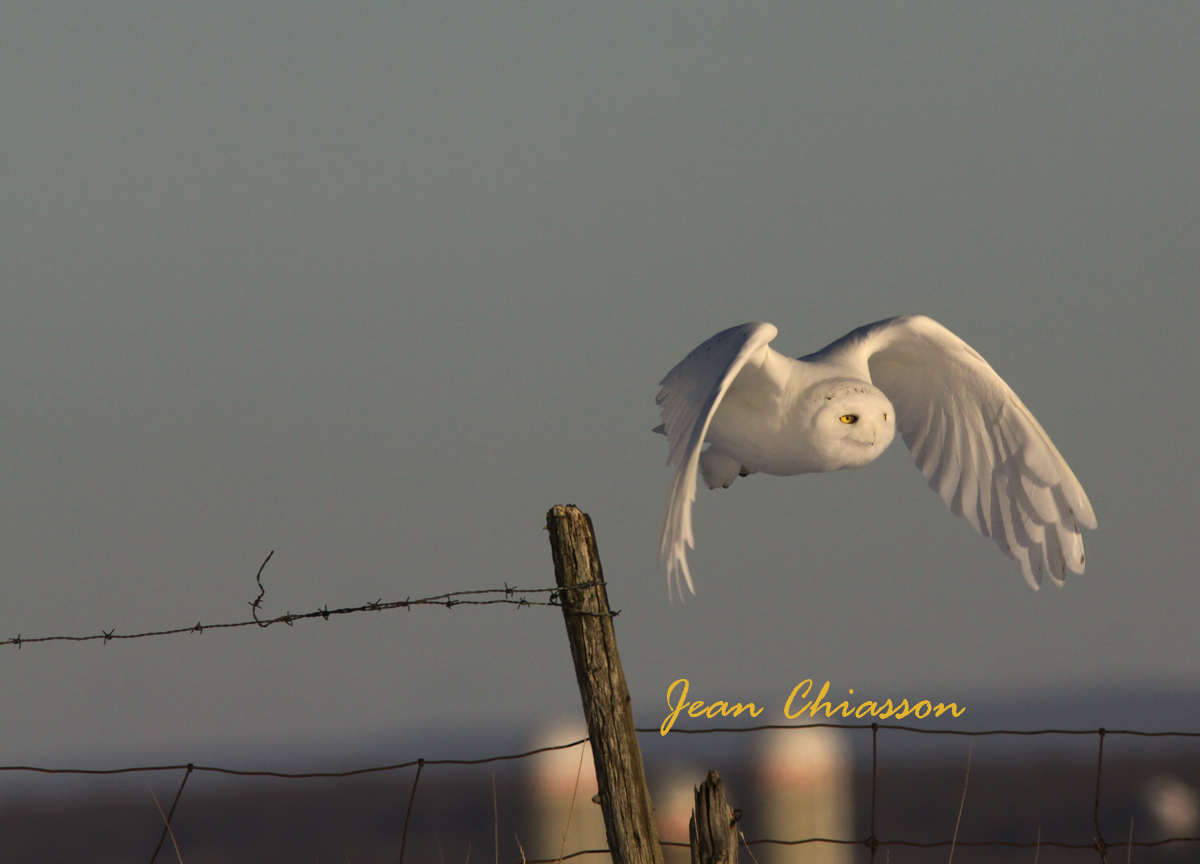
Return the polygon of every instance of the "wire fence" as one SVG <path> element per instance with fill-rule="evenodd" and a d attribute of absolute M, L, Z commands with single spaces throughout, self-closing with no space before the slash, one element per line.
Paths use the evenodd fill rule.
<path fill-rule="evenodd" d="M 721 733 L 750 733 L 781 729 L 814 728 L 831 728 L 847 730 L 871 730 L 871 798 L 869 835 L 861 839 L 807 838 L 792 840 L 767 838 L 745 842 L 747 846 L 760 845 L 792 846 L 815 843 L 862 846 L 870 850 L 873 862 L 880 847 L 940 848 L 945 847 L 1000 847 L 1030 849 L 1044 847 L 1077 850 L 1096 850 L 1105 862 L 1109 849 L 1151 848 L 1180 843 L 1200 842 L 1200 837 L 1175 837 L 1154 841 L 1108 842 L 1100 828 L 1100 812 L 1105 740 L 1109 736 L 1129 736 L 1143 738 L 1200 738 L 1200 732 L 1149 732 L 1125 729 L 1111 730 L 1103 728 L 1084 730 L 1056 729 L 1028 730 L 935 730 L 892 724 L 818 724 L 800 726 L 764 725 L 754 727 L 698 729 L 671 729 L 672 733 L 691 735 Z M 1094 842 L 1081 844 L 1038 839 L 1035 843 L 1003 840 L 960 841 L 955 838 L 929 842 L 877 837 L 876 830 L 878 780 L 878 732 L 882 729 L 922 735 L 969 737 L 1015 736 L 1094 736 L 1098 739 L 1095 792 L 1093 810 Z M 641 733 L 657 732 L 657 729 L 637 729 Z"/>
<path fill-rule="evenodd" d="M 75 642 L 128 640 L 190 633 L 201 634 L 205 631 L 256 626 L 264 629 L 277 624 L 293 625 L 297 621 L 320 619 L 328 621 L 331 617 L 366 612 L 376 612 L 427 606 L 451 608 L 459 606 L 473 606 L 560 607 L 561 588 L 543 588 L 523 589 L 505 584 L 504 588 L 457 591 L 416 599 L 409 598 L 385 602 L 382 598 L 356 606 L 331 609 L 327 606 L 307 613 L 287 613 L 273 618 L 260 619 L 256 612 L 261 607 L 262 595 L 249 603 L 255 611 L 252 619 L 229 623 L 204 624 L 198 620 L 194 625 L 161 630 L 125 634 L 103 629 L 99 634 L 26 637 L 21 635 L 0 641 L 0 646 L 16 646 L 19 651 L 23 645 L 50 642 Z M 527 595 L 548 595 L 547 600 L 530 600 Z M 610 613 L 613 618 L 621 613 L 617 610 Z M 576 587 L 591 587 L 599 582 Z M 477 599 L 489 595 L 492 599 Z"/>
<path fill-rule="evenodd" d="M 1104 837 L 1100 823 L 1105 740 L 1113 736 L 1193 739 L 1200 738 L 1200 732 L 1091 729 L 991 730 L 980 731 L 934 730 L 894 724 L 852 724 L 818 723 L 798 725 L 769 725 L 699 729 L 672 729 L 670 735 L 751 734 L 774 730 L 797 730 L 823 728 L 869 732 L 871 736 L 871 795 L 869 834 L 855 839 L 818 837 L 741 839 L 746 847 L 820 844 L 865 847 L 874 862 L 878 850 L 889 847 L 932 848 L 1011 848 L 1015 849 L 1054 848 L 1069 850 L 1095 850 L 1105 862 L 1110 851 L 1150 848 L 1200 842 L 1200 837 L 1173 837 L 1151 841 L 1111 841 Z M 954 837 L 933 841 L 921 841 L 900 837 L 879 837 L 876 832 L 879 747 L 878 736 L 880 729 L 916 735 L 972 737 L 1005 736 L 1095 736 L 1097 743 L 1094 798 L 1092 804 L 1094 839 L 1090 844 L 1040 838 L 1035 843 L 999 839 L 964 841 Z M 295 772 L 238 769 L 189 763 L 104 769 L 52 768 L 20 765 L 0 766 L 0 773 L 25 772 L 58 775 L 113 775 L 137 773 L 183 771 L 183 776 L 169 810 L 164 814 L 164 827 L 150 859 L 151 864 L 157 860 L 178 811 L 188 779 L 195 773 L 209 773 L 242 777 L 266 777 L 290 780 L 345 778 L 416 768 L 408 800 L 399 851 L 399 862 L 403 862 L 412 814 L 424 771 L 434 766 L 472 766 L 525 759 L 547 752 L 565 750 L 584 745 L 590 739 L 584 738 L 567 743 L 476 759 L 417 759 L 399 763 L 356 768 L 343 771 Z M 608 848 L 575 850 L 552 859 L 525 859 L 522 864 L 544 864 L 586 856 L 608 854 Z M 662 840 L 663 847 L 689 848 L 689 843 L 676 840 Z M 658 727 L 638 728 L 638 733 L 660 735 Z"/>
<path fill-rule="evenodd" d="M 827 728 L 871 732 L 871 788 L 869 834 L 855 839 L 819 837 L 745 839 L 742 835 L 744 846 L 795 846 L 818 844 L 866 847 L 873 863 L 880 848 L 999 847 L 1026 849 L 1045 847 L 1073 850 L 1095 850 L 1106 863 L 1109 850 L 1156 847 L 1200 842 L 1200 837 L 1173 837 L 1152 841 L 1135 841 L 1111 842 L 1102 833 L 1100 821 L 1105 741 L 1110 736 L 1199 739 L 1200 732 L 1147 732 L 1125 729 L 1067 729 L 959 731 L 877 723 L 865 724 L 818 723 L 799 725 L 770 725 L 670 730 L 677 735 L 750 734 L 776 730 Z M 1036 843 L 1007 840 L 959 841 L 956 836 L 932 842 L 876 835 L 879 739 L 880 729 L 916 735 L 975 737 L 994 736 L 1096 736 L 1097 744 L 1094 798 L 1092 802 L 1093 842 L 1084 844 L 1039 838 Z M 420 598 L 389 601 L 378 600 L 356 606 L 292 613 L 266 619 L 258 618 L 265 592 L 260 578 L 273 553 L 263 561 L 256 576 L 259 595 L 248 603 L 253 611 L 251 620 L 211 624 L 125 634 L 102 630 L 100 634 L 70 636 L 16 637 L 0 641 L 0 646 L 60 641 L 74 642 L 126 640 L 254 626 L 263 627 L 365 612 L 375 612 L 426 606 L 473 606 L 560 607 L 563 591 L 604 586 L 604 581 L 587 582 L 570 587 L 523 589 L 505 584 L 503 588 L 456 591 Z M 585 738 L 568 743 L 476 759 L 420 759 L 341 771 L 295 772 L 238 769 L 189 763 L 104 769 L 52 768 L 24 765 L 0 766 L 0 775 L 22 772 L 49 775 L 111 775 L 182 771 L 183 777 L 169 809 L 162 814 L 164 826 L 149 861 L 156 862 L 177 815 L 189 779 L 197 772 L 247 778 L 264 777 L 292 780 L 346 778 L 416 768 L 408 800 L 399 847 L 399 862 L 404 860 L 413 808 L 425 768 L 450 765 L 471 766 L 526 759 L 543 753 L 581 746 L 589 740 Z M 579 849 L 552 859 L 524 859 L 523 864 L 544 864 L 586 856 L 608 854 L 608 849 Z M 664 839 L 661 846 L 689 848 L 689 843 Z M 615 617 L 619 611 L 577 612 L 570 613 Z M 659 727 L 636 729 L 638 733 L 659 735 Z M 546 599 L 529 599 L 544 594 Z"/>

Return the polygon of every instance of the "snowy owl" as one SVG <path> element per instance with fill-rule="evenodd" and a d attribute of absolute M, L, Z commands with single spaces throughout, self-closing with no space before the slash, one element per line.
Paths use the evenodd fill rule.
<path fill-rule="evenodd" d="M 1045 572 L 1060 586 L 1069 572 L 1083 573 L 1085 561 L 1080 526 L 1095 530 L 1096 518 L 1083 488 L 1036 419 L 981 355 L 940 324 L 922 315 L 895 317 L 858 328 L 818 352 L 793 360 L 768 347 L 779 331 L 770 323 L 750 323 L 724 330 L 697 347 L 667 374 L 657 397 L 664 422 L 654 430 L 669 438 L 668 464 L 675 465 L 661 537 L 660 557 L 671 587 L 694 591 L 685 551 L 694 545 L 690 514 L 700 472 L 709 488 L 728 487 L 738 477 L 760 472 L 782 476 L 860 467 L 876 459 L 889 445 L 897 428 L 924 477 L 955 514 L 964 515 L 981 535 L 992 537 L 1003 553 L 1019 562 L 1028 585 L 1037 589 Z"/>

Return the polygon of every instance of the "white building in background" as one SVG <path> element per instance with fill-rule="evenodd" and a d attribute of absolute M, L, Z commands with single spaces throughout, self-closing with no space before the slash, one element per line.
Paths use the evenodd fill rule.
<path fill-rule="evenodd" d="M 586 743 L 581 746 L 538 754 L 528 760 L 530 767 L 529 788 L 533 836 L 519 838 L 529 859 L 551 859 L 583 849 L 605 849 L 607 842 L 602 810 L 593 800 L 598 792 L 592 749 Z M 546 727 L 536 739 L 534 748 L 568 743 L 588 736 L 585 725 L 577 720 L 560 720 Z M 612 864 L 609 855 L 585 856 L 589 864 Z"/>
<path fill-rule="evenodd" d="M 687 765 L 677 765 L 667 771 L 653 787 L 653 805 L 655 809 L 655 819 L 661 841 L 689 842 L 689 827 L 695 803 L 695 790 L 706 778 L 707 772 L 699 767 Z M 686 848 L 663 846 L 664 864 L 691 864 L 690 850 Z"/>
<path fill-rule="evenodd" d="M 1200 826 L 1200 797 L 1195 790 L 1180 778 L 1167 774 L 1158 774 L 1147 781 L 1144 790 L 1144 798 L 1149 809 L 1154 816 L 1163 835 L 1167 837 L 1179 837 L 1194 836 Z"/>
<path fill-rule="evenodd" d="M 845 733 L 831 728 L 800 728 L 793 730 L 772 730 L 765 733 L 757 764 L 760 826 L 764 837 L 788 840 L 815 837 L 853 839 L 853 816 L 851 792 L 852 760 Z M 762 864 L 850 864 L 855 848 L 849 845 L 815 843 L 796 846 L 759 846 L 754 854 Z"/>

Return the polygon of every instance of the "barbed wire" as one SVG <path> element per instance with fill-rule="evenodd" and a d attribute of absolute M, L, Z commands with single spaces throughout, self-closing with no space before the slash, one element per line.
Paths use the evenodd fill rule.
<path fill-rule="evenodd" d="M 800 846 L 814 843 L 866 847 L 874 860 L 878 848 L 891 846 L 928 849 L 956 846 L 976 848 L 991 847 L 1029 849 L 1041 846 L 1071 850 L 1097 850 L 1106 861 L 1108 850 L 1157 847 L 1174 844 L 1200 842 L 1200 837 L 1173 837 L 1151 841 L 1107 842 L 1100 830 L 1101 783 L 1104 759 L 1103 741 L 1110 735 L 1199 738 L 1200 732 L 1090 729 L 990 730 L 969 731 L 928 729 L 894 724 L 858 724 L 814 723 L 797 725 L 769 725 L 707 729 L 673 729 L 672 733 L 689 734 L 729 733 L 754 733 L 777 729 L 798 730 L 818 728 L 836 728 L 852 730 L 870 730 L 872 735 L 870 835 L 864 838 L 850 839 L 815 837 L 795 839 L 761 838 L 741 841 L 747 846 Z M 875 828 L 878 763 L 878 734 L 880 730 L 927 735 L 994 736 L 1090 735 L 1099 737 L 1093 818 L 1095 839 L 1089 844 L 1040 839 L 1036 842 L 1005 840 L 941 840 L 924 842 L 900 838 L 877 837 Z M 402 846 L 406 844 L 409 825 L 422 771 L 431 766 L 454 765 L 471 766 L 524 759 L 543 753 L 569 749 L 585 744 L 590 739 L 582 738 L 572 742 L 541 747 L 521 752 L 473 759 L 417 759 L 399 763 L 351 769 L 346 771 L 294 772 L 237 769 L 189 763 L 104 769 L 54 768 L 18 765 L 0 766 L 0 772 L 27 772 L 56 775 L 113 775 L 146 772 L 185 771 L 169 813 L 164 816 L 165 825 L 154 855 L 160 850 L 189 778 L 195 771 L 243 777 L 266 777 L 293 780 L 324 778 L 345 778 L 417 767 L 406 811 Z M 551 859 L 526 859 L 523 864 L 549 864 L 582 856 L 609 853 L 608 849 L 585 849 Z M 662 840 L 663 847 L 690 848 L 687 842 Z M 659 728 L 637 728 L 638 733 L 660 733 Z"/>
<path fill-rule="evenodd" d="M 115 630 L 101 630 L 100 634 L 72 636 L 15 637 L 0 641 L 0 646 L 15 645 L 19 650 L 25 644 L 51 642 L 83 642 L 101 640 L 105 644 L 110 641 L 135 639 L 191 633 L 201 634 L 206 630 L 227 629 L 254 626 L 264 628 L 277 624 L 292 626 L 295 622 L 365 612 L 375 612 L 424 606 L 441 606 L 447 608 L 462 606 L 487 606 L 506 605 L 520 607 L 561 607 L 559 599 L 563 591 L 605 585 L 603 581 L 593 581 L 569 588 L 545 588 L 523 589 L 505 584 L 504 588 L 455 591 L 417 599 L 410 598 L 386 602 L 380 599 L 357 606 L 329 609 L 328 606 L 306 613 L 287 613 L 271 619 L 259 619 L 256 612 L 261 607 L 262 593 L 253 601 L 249 601 L 253 611 L 253 619 L 230 623 L 204 624 L 200 621 L 191 626 L 118 635 Z M 618 609 L 610 613 L 596 612 L 580 612 L 572 614 L 614 617 L 620 614 Z M 503 595 L 494 599 L 458 599 L 466 596 Z M 547 600 L 530 600 L 526 595 L 548 594 Z"/>
<path fill-rule="evenodd" d="M 872 732 L 870 835 L 857 840 L 814 837 L 795 839 L 762 838 L 742 841 L 744 845 L 800 846 L 814 843 L 867 847 L 873 863 L 879 848 L 892 846 L 930 849 L 950 846 L 1028 849 L 1042 846 L 1074 850 L 1096 849 L 1104 862 L 1110 849 L 1151 848 L 1170 844 L 1200 842 L 1200 837 L 1174 837 L 1153 841 L 1133 841 L 1132 830 L 1128 842 L 1108 843 L 1101 830 L 1100 811 L 1105 739 L 1109 734 L 1150 738 L 1200 738 L 1200 732 L 1087 729 L 987 730 L 930 729 L 894 724 L 815 723 L 794 725 L 770 724 L 755 726 L 671 730 L 682 735 L 759 733 L 769 730 L 832 728 Z M 1007 840 L 943 840 L 927 842 L 879 837 L 876 832 L 878 776 L 878 736 L 880 730 L 927 735 L 982 736 L 1099 736 L 1093 814 L 1093 842 L 1073 843 L 1038 838 L 1036 843 Z M 134 639 L 253 626 L 262 628 L 304 620 L 329 620 L 332 616 L 426 606 L 492 606 L 496 605 L 561 607 L 562 591 L 605 586 L 598 580 L 564 588 L 521 589 L 515 586 L 448 592 L 427 597 L 384 602 L 382 598 L 361 605 L 283 615 L 267 619 L 258 617 L 266 593 L 262 573 L 275 552 L 270 552 L 255 573 L 258 595 L 248 603 L 252 612 L 252 620 L 205 625 L 198 621 L 194 626 L 119 635 L 114 630 L 82 636 L 17 637 L 0 641 L 0 646 L 56 641 L 77 642 Z M 165 823 L 151 860 L 153 864 L 162 848 L 191 774 L 201 772 L 241 777 L 266 777 L 290 780 L 318 778 L 344 778 L 416 768 L 406 810 L 400 845 L 400 864 L 406 851 L 409 827 L 423 771 L 430 766 L 455 765 L 471 766 L 529 758 L 542 753 L 570 749 L 587 743 L 587 738 L 567 743 L 542 747 L 518 753 L 471 759 L 424 759 L 338 771 L 292 772 L 236 769 L 190 763 L 101 769 L 51 768 L 22 765 L 0 766 L 0 772 L 27 772 L 54 775 L 114 775 L 151 772 L 184 771 L 183 776 L 169 811 L 161 814 Z M 551 859 L 523 859 L 526 864 L 544 864 L 596 854 L 610 854 L 608 849 L 585 849 Z M 566 614 L 615 617 L 620 611 L 570 612 Z M 661 846 L 689 848 L 689 843 L 663 840 Z M 659 727 L 636 729 L 641 734 L 660 733 Z M 547 595 L 545 600 L 529 598 L 537 595 Z"/>

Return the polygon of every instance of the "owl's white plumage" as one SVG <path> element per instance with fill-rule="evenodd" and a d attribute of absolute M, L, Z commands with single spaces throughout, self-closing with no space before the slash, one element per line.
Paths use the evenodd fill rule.
<path fill-rule="evenodd" d="M 1095 529 L 1097 520 L 1082 487 L 1041 426 L 1008 386 L 976 351 L 936 321 L 917 315 L 896 317 L 861 327 L 814 354 L 793 360 L 768 347 L 778 328 L 766 323 L 749 323 L 720 332 L 696 348 L 664 377 L 658 399 L 669 447 L 668 464 L 675 464 L 659 552 L 670 583 L 682 594 L 683 582 L 695 593 L 685 554 L 694 544 L 690 518 L 699 471 L 710 488 L 729 485 L 738 477 L 757 472 L 783 476 L 864 466 L 884 451 L 898 428 L 923 476 L 950 508 L 1019 562 L 1027 582 L 1036 590 L 1045 572 L 1060 586 L 1069 571 L 1082 574 L 1085 562 L 1080 527 Z"/>

